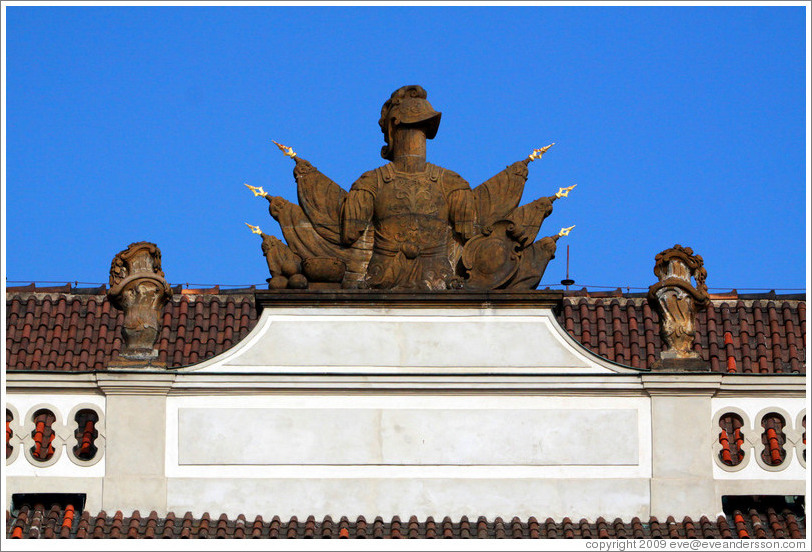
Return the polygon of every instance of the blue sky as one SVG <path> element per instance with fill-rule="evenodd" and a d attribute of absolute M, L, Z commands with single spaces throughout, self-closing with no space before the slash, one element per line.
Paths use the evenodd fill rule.
<path fill-rule="evenodd" d="M 164 271 L 172 284 L 262 285 L 268 276 L 259 241 L 243 223 L 259 224 L 266 233 L 281 235 L 263 200 L 252 197 L 244 182 L 295 201 L 292 162 L 277 151 L 270 139 L 287 144 L 347 189 L 360 174 L 384 163 L 379 154 L 383 141 L 377 123 L 382 102 L 400 85 L 421 84 L 443 117 L 437 137 L 428 144 L 428 160 L 458 172 L 474 186 L 543 145 L 558 144 L 532 166 L 523 203 L 577 182 L 571 197 L 558 202 L 539 235 L 552 235 L 564 226 L 577 225 L 547 269 L 542 285 L 556 284 L 564 277 L 567 243 L 571 246 L 570 274 L 577 286 L 645 287 L 653 283 L 654 254 L 679 242 L 704 256 L 710 288 L 804 288 L 806 280 L 805 8 L 797 7 L 11 7 L 7 8 L 6 137 L 6 275 L 8 280 L 106 282 L 111 258 L 133 241 L 153 241 L 162 249 Z"/>

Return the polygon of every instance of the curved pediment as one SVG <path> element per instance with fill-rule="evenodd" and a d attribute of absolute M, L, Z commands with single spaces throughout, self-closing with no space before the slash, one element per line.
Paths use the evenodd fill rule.
<path fill-rule="evenodd" d="M 321 294 L 317 302 L 311 294 L 282 292 L 259 293 L 256 300 L 263 309 L 256 327 L 241 343 L 221 355 L 181 370 L 200 372 L 321 374 L 328 373 L 381 374 L 583 374 L 638 373 L 635 369 L 615 364 L 593 354 L 572 338 L 557 322 L 553 310 L 560 294 L 539 293 L 425 294 L 346 291 Z"/>

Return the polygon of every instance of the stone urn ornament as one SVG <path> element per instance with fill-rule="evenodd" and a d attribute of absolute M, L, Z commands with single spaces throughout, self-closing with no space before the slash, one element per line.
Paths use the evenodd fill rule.
<path fill-rule="evenodd" d="M 147 242 L 132 243 L 115 256 L 111 264 L 108 297 L 113 306 L 124 312 L 124 322 L 121 332 L 124 344 L 118 358 L 113 359 L 111 365 L 119 365 L 130 368 L 136 367 L 162 366 L 155 360 L 159 356 L 155 346 L 162 327 L 161 314 L 165 304 L 172 298 L 172 292 L 161 268 L 161 252 L 155 244 Z"/>
<path fill-rule="evenodd" d="M 660 355 L 661 361 L 655 364 L 654 369 L 675 370 L 707 371 L 711 368 L 693 348 L 696 332 L 696 315 L 699 310 L 707 308 L 710 303 L 710 299 L 705 282 L 707 274 L 702 257 L 694 254 L 692 249 L 678 244 L 656 255 L 654 273 L 660 280 L 649 288 L 648 301 L 659 314 L 660 322 L 660 334 L 663 341 L 663 350 Z M 691 282 L 694 278 L 696 285 Z"/>

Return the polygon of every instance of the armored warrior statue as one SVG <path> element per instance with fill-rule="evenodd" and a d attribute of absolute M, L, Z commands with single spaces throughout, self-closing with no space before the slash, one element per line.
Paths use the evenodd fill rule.
<path fill-rule="evenodd" d="M 568 194 L 573 187 L 559 189 L 559 193 L 519 207 L 530 162 L 541 157 L 552 145 L 533 151 L 530 156 L 511 165 L 473 190 L 459 174 L 426 162 L 426 140 L 436 136 L 442 114 L 433 109 L 422 86 L 400 87 L 383 105 L 379 122 L 386 143 L 380 155 L 390 163 L 364 173 L 347 192 L 286 146 L 276 145 L 297 164 L 294 169 L 299 206 L 249 185 L 254 193 L 269 200 L 271 215 L 279 222 L 291 254 L 281 254 L 277 243 L 272 258 L 266 255 L 272 275 L 283 272 L 274 259 L 298 257 L 308 286 L 324 287 L 327 272 L 335 283 L 328 287 L 361 288 L 418 290 L 535 288 L 554 253 L 556 240 L 570 230 L 534 242 L 544 219 L 551 214 L 553 201 Z M 345 265 L 340 278 L 329 263 Z M 271 251 L 265 237 L 263 251 Z"/>

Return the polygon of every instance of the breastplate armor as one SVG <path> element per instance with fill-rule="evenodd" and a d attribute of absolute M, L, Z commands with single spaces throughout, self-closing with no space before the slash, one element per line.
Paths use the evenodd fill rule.
<path fill-rule="evenodd" d="M 379 181 L 374 208 L 375 250 L 381 253 L 393 255 L 402 252 L 408 258 L 423 256 L 446 255 L 447 245 L 450 231 L 448 206 L 440 179 L 440 168 L 429 164 L 425 173 L 409 174 L 396 172 L 388 166 L 379 169 Z"/>

